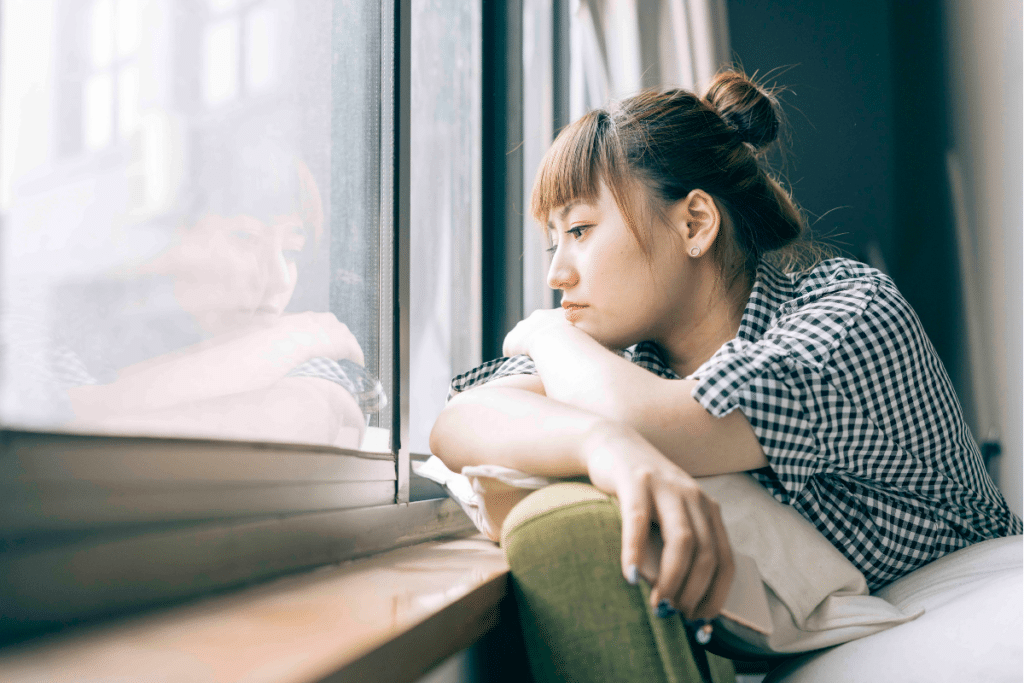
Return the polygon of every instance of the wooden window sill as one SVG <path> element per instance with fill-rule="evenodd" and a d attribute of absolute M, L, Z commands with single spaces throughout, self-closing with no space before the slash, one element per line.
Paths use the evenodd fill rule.
<path fill-rule="evenodd" d="M 6 682 L 69 680 L 186 680 L 197 683 L 245 680 L 250 683 L 305 683 L 311 681 L 414 681 L 436 663 L 473 643 L 496 624 L 498 605 L 507 592 L 508 568 L 500 548 L 481 536 L 427 542 L 179 606 L 41 638 L 0 650 L 0 669 Z"/>

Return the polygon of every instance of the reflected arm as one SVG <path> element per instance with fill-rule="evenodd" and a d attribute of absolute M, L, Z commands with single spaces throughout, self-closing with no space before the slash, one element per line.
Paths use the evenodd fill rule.
<path fill-rule="evenodd" d="M 365 428 L 365 419 L 355 399 L 341 387 L 327 380 L 307 377 L 286 377 L 268 387 L 176 405 L 151 411 L 118 414 L 112 413 L 74 420 L 70 427 L 90 431 L 170 436 L 174 437 L 312 443 L 354 449 L 359 448 Z"/>

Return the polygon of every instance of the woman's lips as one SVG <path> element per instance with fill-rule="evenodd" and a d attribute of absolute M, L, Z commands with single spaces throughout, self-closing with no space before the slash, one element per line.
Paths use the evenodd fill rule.
<path fill-rule="evenodd" d="M 580 304 L 572 302 L 567 302 L 563 301 L 561 305 L 564 310 L 564 314 L 567 321 L 574 323 L 580 319 L 583 310 L 588 307 L 586 304 Z"/>

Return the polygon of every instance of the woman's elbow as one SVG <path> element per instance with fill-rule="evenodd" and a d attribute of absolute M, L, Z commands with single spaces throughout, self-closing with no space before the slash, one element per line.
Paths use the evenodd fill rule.
<path fill-rule="evenodd" d="M 453 406 L 449 405 L 444 408 L 435 421 L 429 436 L 429 444 L 430 452 L 439 458 L 450 469 L 459 473 L 464 463 L 458 463 L 455 455 L 453 427 L 454 417 L 452 413 Z"/>

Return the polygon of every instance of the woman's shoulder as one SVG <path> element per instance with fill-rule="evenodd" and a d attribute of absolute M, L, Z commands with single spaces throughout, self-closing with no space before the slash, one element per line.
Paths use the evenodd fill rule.
<path fill-rule="evenodd" d="M 905 308 L 905 303 L 889 276 L 866 264 L 847 258 L 833 258 L 822 261 L 803 271 L 786 273 L 768 264 L 759 271 L 752 304 L 772 310 L 757 339 L 779 347 L 796 359 L 819 366 L 826 362 L 848 337 L 852 330 L 865 326 L 872 327 L 885 322 L 878 319 L 891 314 L 892 310 Z"/>

